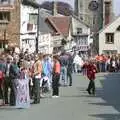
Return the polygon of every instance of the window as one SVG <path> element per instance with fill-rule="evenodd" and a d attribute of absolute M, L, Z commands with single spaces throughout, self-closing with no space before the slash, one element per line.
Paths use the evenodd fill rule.
<path fill-rule="evenodd" d="M 113 44 L 114 42 L 114 33 L 106 33 L 106 43 L 109 44 Z"/>
<path fill-rule="evenodd" d="M 9 5 L 13 4 L 14 0 L 0 0 L 0 5 Z"/>
<path fill-rule="evenodd" d="M 29 14 L 29 20 L 30 24 L 38 25 L 37 24 L 37 16 L 39 15 L 35 14 Z"/>
<path fill-rule="evenodd" d="M 0 12 L 0 21 L 10 21 L 10 12 L 2 12 L 4 11 Z"/>
<path fill-rule="evenodd" d="M 82 33 L 82 28 L 77 28 L 77 34 L 78 34 Z"/>

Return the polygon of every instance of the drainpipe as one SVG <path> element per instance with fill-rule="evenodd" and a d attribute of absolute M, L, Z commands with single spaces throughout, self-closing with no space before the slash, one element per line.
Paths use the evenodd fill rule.
<path fill-rule="evenodd" d="M 36 47 L 36 53 L 40 52 L 39 51 L 39 47 L 38 49 L 39 43 L 39 39 L 40 27 L 40 21 L 39 23 L 40 19 L 40 7 L 38 8 L 38 12 L 37 25 L 37 31 L 36 44 L 35 49 Z"/>

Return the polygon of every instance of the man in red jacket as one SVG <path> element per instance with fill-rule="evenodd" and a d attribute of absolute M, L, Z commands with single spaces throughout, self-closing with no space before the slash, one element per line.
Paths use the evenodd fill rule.
<path fill-rule="evenodd" d="M 94 60 L 90 60 L 87 66 L 86 65 L 87 72 L 87 76 L 90 81 L 88 87 L 87 91 L 88 91 L 89 94 L 92 94 L 95 95 L 95 81 L 94 83 L 96 71 L 97 69 L 96 70 L 96 66 L 93 61 Z M 91 92 L 92 92 L 93 93 L 91 93 Z"/>

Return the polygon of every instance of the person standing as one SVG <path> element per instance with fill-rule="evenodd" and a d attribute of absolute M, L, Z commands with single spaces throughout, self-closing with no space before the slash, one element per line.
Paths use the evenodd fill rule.
<path fill-rule="evenodd" d="M 4 87 L 4 94 L 5 104 L 6 104 L 10 103 L 8 101 L 8 89 L 11 88 L 11 83 L 12 85 L 11 80 L 9 75 L 10 71 L 11 61 L 12 59 L 9 57 L 8 56 L 5 66 L 5 74 Z"/>
<path fill-rule="evenodd" d="M 73 66 L 73 59 L 71 55 L 69 54 L 68 53 L 69 58 L 68 56 L 68 62 L 67 73 L 67 77 L 69 80 L 69 86 L 72 86 L 72 78 Z"/>
<path fill-rule="evenodd" d="M 4 81 L 4 79 L 5 67 L 4 60 L 1 56 L 0 59 L 0 105 L 3 105 L 4 103 L 3 99 L 4 100 L 3 88 L 4 84 L 3 85 Z"/>
<path fill-rule="evenodd" d="M 10 95 L 10 104 L 11 106 L 15 106 L 16 104 L 16 81 L 20 76 L 20 70 L 18 66 L 17 59 L 15 58 L 13 58 L 13 62 L 10 66 L 9 71 L 10 85 L 11 90 Z M 7 98 L 6 97 L 6 99 L 7 99 Z M 7 102 L 7 101 L 6 100 L 6 102 Z"/>
<path fill-rule="evenodd" d="M 59 97 L 59 86 L 60 74 L 60 70 L 61 68 L 60 63 L 58 59 L 58 56 L 53 56 L 54 65 L 53 66 L 53 72 L 52 85 L 53 90 L 52 97 L 55 98 Z"/>
<path fill-rule="evenodd" d="M 35 57 L 35 62 L 33 66 L 34 71 L 33 78 L 33 82 L 34 96 L 34 100 L 33 104 L 36 104 L 40 103 L 40 82 L 42 70 L 42 62 L 41 61 L 42 57 L 38 58 L 40 57 L 37 55 Z"/>

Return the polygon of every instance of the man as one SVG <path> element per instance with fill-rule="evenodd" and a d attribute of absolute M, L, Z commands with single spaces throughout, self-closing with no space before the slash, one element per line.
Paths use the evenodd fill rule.
<path fill-rule="evenodd" d="M 65 82 L 63 83 L 65 87 L 66 86 L 67 86 L 68 83 L 67 78 L 67 74 L 68 60 L 68 54 L 67 56 L 65 52 L 63 52 L 60 57 L 61 70 L 60 79 L 60 81 L 61 85 L 63 80 Z"/>
<path fill-rule="evenodd" d="M 68 59 L 68 63 L 67 72 L 67 76 L 69 80 L 69 86 L 72 86 L 72 78 L 73 66 L 73 59 L 71 55 L 69 54 L 68 53 L 69 58 Z"/>
<path fill-rule="evenodd" d="M 41 56 L 40 60 L 38 56 L 35 56 L 35 62 L 33 66 L 34 68 L 33 67 L 34 71 L 34 76 L 33 77 L 34 81 L 33 79 L 34 91 L 34 100 L 33 104 L 37 104 L 40 103 L 40 82 L 42 70 L 42 61 L 41 63 L 42 58 Z"/>
<path fill-rule="evenodd" d="M 5 65 L 5 75 L 4 88 L 4 94 L 5 100 L 5 104 L 8 104 L 8 90 L 11 86 L 11 84 L 12 84 L 9 76 L 11 63 L 11 59 L 12 58 L 8 57 Z"/>
<path fill-rule="evenodd" d="M 15 106 L 16 104 L 16 95 L 15 97 L 16 91 L 16 81 L 20 76 L 20 70 L 17 63 L 17 59 L 15 58 L 13 58 L 13 61 L 9 68 L 9 72 L 10 86 L 11 90 L 10 95 L 10 104 L 11 106 Z M 7 75 L 7 72 L 6 73 Z"/>

